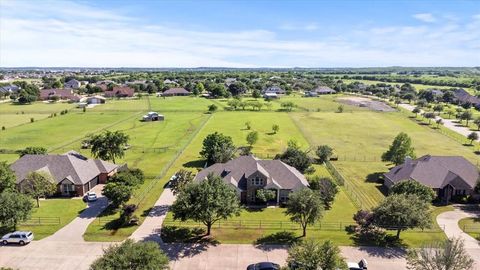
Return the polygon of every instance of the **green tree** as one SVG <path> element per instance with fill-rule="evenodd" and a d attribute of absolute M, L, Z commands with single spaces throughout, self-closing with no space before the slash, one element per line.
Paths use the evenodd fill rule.
<path fill-rule="evenodd" d="M 21 150 L 18 151 L 20 157 L 21 157 L 28 154 L 31 155 L 43 155 L 47 154 L 47 149 L 43 147 L 26 147 L 25 149 Z"/>
<path fill-rule="evenodd" d="M 320 198 L 315 192 L 308 188 L 304 188 L 297 191 L 290 193 L 288 199 L 286 207 L 286 214 L 290 216 L 291 221 L 298 223 L 302 226 L 303 231 L 302 236 L 305 237 L 306 235 L 306 230 L 308 225 L 313 224 L 321 218 L 324 210 L 323 203 Z"/>
<path fill-rule="evenodd" d="M 252 147 L 258 140 L 258 133 L 257 131 L 253 131 L 247 134 L 246 140 L 250 147 Z"/>
<path fill-rule="evenodd" d="M 411 138 L 405 133 L 401 131 L 395 138 L 392 144 L 389 148 L 389 150 L 382 154 L 382 161 L 386 162 L 388 161 L 393 163 L 396 165 L 403 163 L 406 157 L 415 158 L 414 149 L 412 145 Z"/>
<path fill-rule="evenodd" d="M 439 242 L 439 241 L 425 246 L 419 249 L 410 249 L 407 254 L 407 269 L 412 270 L 468 270 L 473 268 L 475 262 L 468 254 L 465 248 L 464 243 L 460 238 L 452 238 Z"/>
<path fill-rule="evenodd" d="M 115 209 L 121 207 L 119 206 L 123 205 L 129 201 L 132 195 L 133 190 L 131 186 L 126 185 L 122 183 L 112 182 L 108 182 L 105 186 L 102 192 L 104 196 L 108 198 L 112 205 Z"/>
<path fill-rule="evenodd" d="M 130 170 L 119 172 L 109 179 L 109 182 L 114 182 L 128 186 L 130 186 L 133 188 L 137 187 L 143 184 L 144 182 L 144 175 L 142 171 L 138 169 L 133 169 L 135 170 Z"/>
<path fill-rule="evenodd" d="M 251 123 L 252 122 L 249 121 L 245 122 L 245 126 L 247 130 L 250 130 L 251 128 Z"/>
<path fill-rule="evenodd" d="M 272 190 L 264 189 L 258 189 L 256 192 L 256 198 L 260 201 L 265 203 L 276 198 L 276 191 Z"/>
<path fill-rule="evenodd" d="M 331 178 L 315 176 L 308 179 L 309 185 L 309 187 L 313 190 L 317 191 L 320 197 L 320 198 L 323 202 L 326 209 L 330 209 L 332 203 L 333 203 L 337 193 L 339 192 L 339 189 L 337 185 Z"/>
<path fill-rule="evenodd" d="M 9 165 L 4 161 L 0 163 L 0 193 L 6 190 L 15 190 L 16 182 L 16 178 L 15 174 L 11 169 Z"/>
<path fill-rule="evenodd" d="M 20 188 L 22 192 L 30 196 L 35 199 L 37 203 L 37 207 L 40 207 L 40 203 L 39 201 L 40 197 L 45 197 L 53 195 L 57 190 L 57 186 L 52 176 L 45 172 L 30 172 L 27 176 L 20 184 L 21 188 Z"/>
<path fill-rule="evenodd" d="M 460 114 L 460 118 L 461 120 L 465 120 L 466 121 L 466 125 L 464 126 L 468 126 L 469 125 L 469 121 L 472 119 L 473 115 L 471 111 L 469 110 L 465 110 L 464 112 Z"/>
<path fill-rule="evenodd" d="M 174 176 L 170 182 L 170 186 L 172 191 L 174 195 L 176 195 L 183 191 L 187 185 L 193 181 L 194 177 L 193 172 L 187 170 L 181 169 Z"/>
<path fill-rule="evenodd" d="M 108 269 L 125 270 L 158 270 L 169 269 L 169 259 L 160 248 L 157 243 L 149 241 L 145 242 L 135 242 L 131 239 L 127 239 L 122 243 L 108 247 L 104 252 L 103 256 L 95 260 L 90 267 L 90 270 L 104 270 Z"/>
<path fill-rule="evenodd" d="M 217 132 L 210 134 L 203 140 L 203 146 L 200 155 L 204 157 L 208 162 L 213 163 L 223 163 L 228 161 L 234 156 L 236 149 L 230 136 L 227 136 Z"/>
<path fill-rule="evenodd" d="M 443 121 L 442 118 L 440 118 L 436 120 L 437 126 L 437 130 L 441 124 L 442 125 L 443 125 Z"/>
<path fill-rule="evenodd" d="M 290 247 L 287 260 L 288 264 L 292 269 L 313 270 L 333 270 L 348 269 L 345 259 L 341 255 L 341 250 L 330 241 L 326 241 L 321 244 L 311 239 L 307 239 Z"/>
<path fill-rule="evenodd" d="M 421 110 L 420 107 L 416 106 L 418 107 L 415 107 L 412 111 L 412 113 L 416 114 L 415 115 L 416 118 L 419 112 L 420 114 Z"/>
<path fill-rule="evenodd" d="M 247 88 L 243 82 L 238 81 L 233 83 L 231 83 L 228 87 L 228 91 L 233 95 L 231 96 L 236 96 L 244 94 L 246 92 Z"/>
<path fill-rule="evenodd" d="M 474 141 L 479 139 L 479 136 L 477 132 L 471 132 L 468 136 L 467 138 L 470 140 L 470 145 L 474 145 L 473 144 Z"/>
<path fill-rule="evenodd" d="M 105 131 L 104 133 L 91 136 L 90 141 L 91 147 L 91 153 L 95 158 L 99 158 L 103 160 L 111 160 L 114 164 L 117 158 L 122 158 L 125 154 L 125 148 L 127 145 L 130 137 L 121 131 L 117 131 L 113 132 L 109 131 Z"/>
<path fill-rule="evenodd" d="M 432 124 L 431 123 L 431 120 L 434 119 L 436 118 L 434 117 L 436 117 L 434 113 L 430 112 L 426 112 L 422 115 L 427 119 L 428 119 L 428 125 Z"/>
<path fill-rule="evenodd" d="M 339 105 L 337 109 L 338 114 L 339 113 L 343 113 L 344 109 L 344 106 L 343 105 Z"/>
<path fill-rule="evenodd" d="M 437 104 L 433 107 L 433 111 L 438 113 L 439 114 L 444 110 L 444 106 L 441 104 Z"/>
<path fill-rule="evenodd" d="M 190 219 L 197 222 L 202 222 L 207 228 L 207 235 L 210 235 L 212 225 L 219 220 L 224 220 L 230 217 L 239 215 L 241 210 L 240 203 L 235 190 L 227 184 L 218 176 L 210 174 L 207 178 L 199 182 L 194 182 L 187 185 L 183 191 L 179 193 L 175 201 L 171 207 L 174 219 L 184 221 Z"/>
<path fill-rule="evenodd" d="M 399 239 L 401 231 L 408 229 L 420 228 L 423 229 L 431 226 L 430 204 L 424 200 L 415 195 L 401 194 L 393 194 L 386 197 L 380 204 L 380 205 L 373 209 L 374 218 L 374 222 L 376 226 L 386 229 L 393 229 L 397 231 L 396 237 Z"/>
<path fill-rule="evenodd" d="M 278 124 L 273 124 L 272 126 L 272 130 L 274 134 L 278 133 L 278 132 L 280 128 Z"/>
<path fill-rule="evenodd" d="M 260 98 L 261 96 L 261 94 L 259 90 L 258 89 L 254 89 L 252 92 L 252 97 L 256 99 Z"/>
<path fill-rule="evenodd" d="M 437 196 L 434 190 L 431 188 L 420 183 L 420 182 L 413 180 L 405 180 L 407 181 L 402 181 L 393 185 L 390 190 L 391 195 L 392 194 L 405 194 L 416 195 L 420 198 L 425 200 L 426 202 L 430 202 L 434 200 Z"/>
<path fill-rule="evenodd" d="M 283 162 L 295 168 L 301 172 L 304 173 L 311 169 L 312 159 L 309 157 L 307 152 L 301 150 L 297 144 L 293 141 L 289 141 L 288 146 L 284 153 L 276 155 L 275 159 L 279 159 Z"/>
<path fill-rule="evenodd" d="M 218 107 L 214 104 L 212 104 L 208 106 L 208 112 L 213 113 L 216 111 L 217 111 Z"/>
<path fill-rule="evenodd" d="M 286 111 L 293 111 L 291 110 L 295 107 L 295 103 L 294 103 L 290 101 L 286 101 L 288 102 L 283 102 L 281 103 L 281 107 Z"/>
<path fill-rule="evenodd" d="M 193 94 L 196 96 L 197 96 L 205 91 L 205 88 L 203 84 L 204 83 L 198 82 L 195 86 L 193 90 Z"/>
<path fill-rule="evenodd" d="M 477 130 L 480 131 L 480 117 L 478 117 L 474 120 L 474 124 L 477 126 Z"/>
<path fill-rule="evenodd" d="M 18 223 L 25 221 L 29 218 L 32 208 L 32 204 L 31 199 L 27 196 L 14 191 L 6 190 L 0 194 L 0 227 L 4 226 L 11 227 L 15 230 Z"/>
<path fill-rule="evenodd" d="M 333 154 L 333 149 L 327 145 L 321 145 L 317 147 L 316 152 L 317 157 L 318 155 L 319 161 L 322 164 L 329 160 L 330 158 Z"/>

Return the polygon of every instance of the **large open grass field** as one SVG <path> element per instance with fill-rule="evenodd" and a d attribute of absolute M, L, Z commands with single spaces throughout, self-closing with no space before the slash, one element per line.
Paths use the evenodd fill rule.
<path fill-rule="evenodd" d="M 10 128 L 16 126 L 31 123 L 31 117 L 35 121 L 42 120 L 48 118 L 51 114 L 55 113 L 59 114 L 63 110 L 68 109 L 70 110 L 74 108 L 74 104 L 62 103 L 52 103 L 36 102 L 29 105 L 18 105 L 10 103 L 0 103 L 0 127 Z"/>
<path fill-rule="evenodd" d="M 412 137 L 417 156 L 425 154 L 448 155 L 462 155 L 476 164 L 480 161 L 471 149 L 428 127 L 417 124 L 402 112 L 384 113 L 370 111 L 366 108 L 344 105 L 344 113 L 336 113 L 339 104 L 335 100 L 337 95 L 314 98 L 288 97 L 273 101 L 271 111 L 264 109 L 260 112 L 246 111 L 225 111 L 228 100 L 211 100 L 188 97 L 159 98 L 151 96 L 133 100 L 108 100 L 106 104 L 82 111 L 74 108 L 68 114 L 20 125 L 11 126 L 0 133 L 1 149 L 16 150 L 29 146 L 43 146 L 53 153 L 63 153 L 72 149 L 89 156 L 89 149 L 80 149 L 81 141 L 86 135 L 106 130 L 122 130 L 130 136 L 130 148 L 118 163 L 126 163 L 131 167 L 138 167 L 146 172 L 146 182 L 135 192 L 131 202 L 140 206 L 136 213 L 141 222 L 161 193 L 170 176 L 183 167 L 196 172 L 206 164 L 199 154 L 203 139 L 210 133 L 219 132 L 232 137 L 236 146 L 246 146 L 246 135 L 252 131 L 258 131 L 259 139 L 251 151 L 260 158 L 272 158 L 286 148 L 289 140 L 296 140 L 304 150 L 323 144 L 332 145 L 339 160 L 332 163 L 347 180 L 346 186 L 342 187 L 332 208 L 326 212 L 322 220 L 316 227 L 309 230 L 308 237 L 320 239 L 333 239 L 336 243 L 345 245 L 358 244 L 344 228 L 353 222 L 352 216 L 359 208 L 374 208 L 384 197 L 381 184 L 376 181 L 379 174 L 388 171 L 389 165 L 379 160 L 381 155 L 400 131 L 404 131 Z M 213 234 L 218 241 L 226 243 L 252 243 L 256 241 L 270 241 L 285 231 L 297 236 L 301 233 L 298 225 L 292 225 L 281 208 L 268 209 L 261 211 L 243 211 L 241 215 L 228 221 L 246 224 L 251 220 L 252 226 L 221 226 L 213 228 Z M 132 233 L 138 226 L 116 229 L 111 224 L 120 214 L 108 210 L 91 224 L 83 237 L 88 241 L 122 241 Z M 444 234 L 438 231 L 426 233 L 418 231 L 408 231 L 401 234 L 405 244 L 416 246 L 427 240 L 435 241 L 444 238 Z M 165 121 L 147 123 L 139 121 L 146 111 L 157 111 L 165 115 Z M 280 112 L 280 103 L 291 100 L 299 107 L 292 112 Z M 315 165 L 317 175 L 330 176 L 324 166 Z M 211 103 L 219 105 L 219 110 L 212 114 L 204 114 Z M 0 160 L 13 161 L 18 157 L 13 154 L 0 154 Z M 0 104 L 0 111 L 12 110 L 16 105 Z M 55 213 L 55 207 L 45 204 L 43 211 Z M 272 124 L 280 125 L 277 135 L 272 133 Z M 25 115 L 36 114 L 38 109 L 25 110 Z M 54 228 L 42 234 L 46 236 L 59 229 Z M 260 225 L 259 221 L 270 222 L 273 226 Z M 167 223 L 174 224 L 170 213 L 167 217 Z M 35 107 L 55 105 L 34 103 Z M 181 226 L 192 226 L 196 224 L 182 222 Z M 246 129 L 245 122 L 250 122 L 251 130 Z M 72 219 L 76 214 L 72 211 Z"/>

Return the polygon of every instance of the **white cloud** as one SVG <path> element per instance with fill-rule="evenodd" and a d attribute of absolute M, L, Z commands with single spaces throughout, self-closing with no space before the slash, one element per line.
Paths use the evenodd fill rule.
<path fill-rule="evenodd" d="M 279 26 L 280 31 L 281 30 L 292 31 L 314 31 L 319 29 L 319 27 L 317 23 L 312 22 L 312 23 L 301 24 L 297 23 L 285 23 Z"/>
<path fill-rule="evenodd" d="M 430 13 L 417 13 L 419 14 L 414 14 L 413 17 L 423 22 L 430 23 L 436 22 L 436 18 Z"/>
<path fill-rule="evenodd" d="M 3 11 L 0 20 L 0 66 L 59 66 L 110 67 L 188 67 L 211 66 L 246 67 L 278 67 L 385 66 L 399 65 L 410 66 L 469 66 L 478 65 L 480 58 L 477 47 L 480 42 L 480 20 L 473 18 L 465 22 L 431 24 L 418 26 L 396 25 L 359 26 L 342 31 L 334 35 L 321 35 L 316 32 L 308 32 L 304 38 L 298 37 L 292 38 L 270 30 L 258 29 L 249 29 L 227 32 L 203 30 L 194 30 L 157 24 L 143 25 L 138 18 L 128 16 L 122 10 L 105 11 L 81 4 L 65 2 L 55 2 L 55 13 L 51 15 L 52 10 L 49 4 L 27 5 L 20 1 L 11 2 L 2 0 L 0 7 Z M 316 23 L 290 26 L 291 31 L 297 26 L 306 31 L 318 30 Z M 72 8 L 82 12 L 72 12 Z M 23 16 L 18 16 L 20 10 Z"/>

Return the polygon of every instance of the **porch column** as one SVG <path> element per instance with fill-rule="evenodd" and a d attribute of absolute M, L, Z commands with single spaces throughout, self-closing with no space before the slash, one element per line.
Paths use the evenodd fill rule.
<path fill-rule="evenodd" d="M 277 205 L 279 205 L 280 197 L 280 189 L 277 189 Z"/>

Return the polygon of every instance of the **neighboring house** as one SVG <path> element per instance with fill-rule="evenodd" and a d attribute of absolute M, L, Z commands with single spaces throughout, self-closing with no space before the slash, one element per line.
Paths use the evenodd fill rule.
<path fill-rule="evenodd" d="M 64 154 L 40 155 L 25 155 L 13 163 L 10 168 L 15 172 L 18 187 L 22 189 L 22 183 L 29 173 L 42 171 L 50 174 L 57 185 L 57 193 L 63 196 L 82 196 L 98 184 L 105 184 L 109 177 L 116 173 L 119 166 L 99 159 L 89 159 L 74 151 L 70 151 Z"/>
<path fill-rule="evenodd" d="M 225 163 L 217 163 L 201 171 L 196 175 L 195 180 L 198 181 L 204 180 L 210 173 L 222 177 L 223 181 L 234 187 L 242 203 L 252 204 L 257 202 L 256 193 L 258 189 L 267 189 L 275 191 L 276 195 L 274 202 L 277 204 L 287 202 L 289 193 L 309 186 L 305 177 L 296 169 L 286 164 L 279 160 L 264 160 L 258 159 L 252 156 L 241 156 Z"/>
<path fill-rule="evenodd" d="M 61 100 L 68 100 L 77 102 L 80 100 L 80 96 L 75 93 L 72 89 L 43 89 L 41 90 L 40 91 L 40 100 L 51 100 L 55 97 L 56 97 Z"/>
<path fill-rule="evenodd" d="M 168 79 L 166 79 L 162 82 L 165 84 L 171 84 L 178 85 L 178 83 L 176 81 Z"/>
<path fill-rule="evenodd" d="M 94 96 L 86 97 L 85 100 L 86 103 L 89 104 L 104 104 L 106 102 L 106 98 L 102 96 L 96 95 Z"/>
<path fill-rule="evenodd" d="M 225 81 L 225 86 L 228 87 L 232 84 L 238 80 L 235 78 L 227 78 Z"/>
<path fill-rule="evenodd" d="M 21 88 L 15 85 L 10 85 L 6 86 L 0 87 L 0 95 L 3 95 L 15 93 L 19 92 L 21 89 Z"/>
<path fill-rule="evenodd" d="M 81 82 L 75 79 L 73 79 L 69 80 L 70 81 L 64 83 L 64 87 L 67 88 L 77 89 L 78 88 L 81 86 Z"/>
<path fill-rule="evenodd" d="M 318 87 L 311 91 L 311 92 L 315 92 L 319 95 L 330 94 L 334 94 L 337 92 L 329 87 L 325 86 L 320 86 Z"/>
<path fill-rule="evenodd" d="M 135 92 L 136 91 L 132 88 L 127 86 L 114 86 L 112 90 L 108 90 L 104 91 L 104 96 L 107 97 L 115 97 L 120 98 L 133 97 Z"/>
<path fill-rule="evenodd" d="M 264 94 L 269 93 L 274 93 L 278 95 L 283 94 L 287 93 L 286 92 L 285 90 L 277 86 L 272 86 L 270 87 L 269 87 L 263 90 L 263 92 Z"/>
<path fill-rule="evenodd" d="M 190 92 L 183 88 L 170 88 L 162 93 L 163 96 L 186 96 L 190 95 Z"/>
<path fill-rule="evenodd" d="M 404 164 L 399 165 L 391 169 L 388 173 L 384 174 L 384 185 L 389 189 L 395 184 L 407 180 L 414 180 L 432 188 L 436 191 L 439 198 L 447 202 L 455 195 L 469 195 L 473 194 L 475 185 L 479 179 L 479 171 L 477 167 L 463 157 L 457 156 L 436 156 L 426 155 L 414 160 L 407 158 Z"/>
<path fill-rule="evenodd" d="M 142 117 L 143 121 L 163 121 L 164 119 L 164 115 L 159 114 L 156 112 L 149 112 L 149 113 L 145 115 Z"/>
<path fill-rule="evenodd" d="M 314 91 L 306 91 L 304 94 L 305 97 L 318 97 L 318 93 Z"/>
<path fill-rule="evenodd" d="M 275 99 L 280 97 L 275 93 L 273 93 L 267 92 L 269 93 L 264 93 L 263 96 L 263 98 L 270 99 Z"/>
<path fill-rule="evenodd" d="M 470 103 L 474 106 L 476 107 L 476 106 L 480 105 L 480 98 L 473 96 L 465 90 L 463 89 L 458 89 L 454 91 L 453 94 L 457 102 L 461 104 Z"/>

